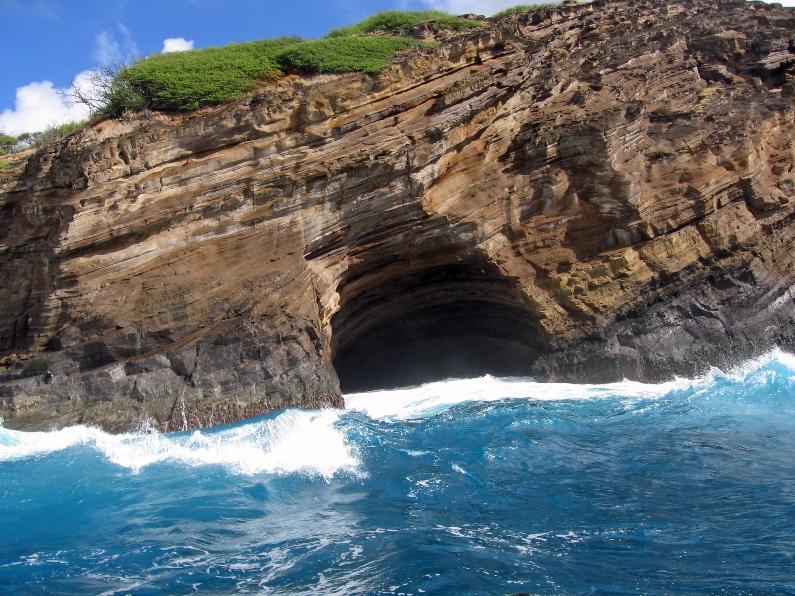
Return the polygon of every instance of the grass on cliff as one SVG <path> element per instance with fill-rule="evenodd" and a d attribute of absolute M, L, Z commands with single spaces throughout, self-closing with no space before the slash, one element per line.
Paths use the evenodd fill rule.
<path fill-rule="evenodd" d="M 138 62 L 121 71 L 111 87 L 117 94 L 108 101 L 108 111 L 115 114 L 128 110 L 135 111 L 145 108 L 165 110 L 188 111 L 234 99 L 264 81 L 282 76 L 282 71 L 276 59 L 277 52 L 297 41 L 294 37 L 235 44 L 198 50 L 153 55 Z"/>
<path fill-rule="evenodd" d="M 13 136 L 0 132 L 0 156 L 5 155 L 10 152 L 13 151 L 17 143 L 17 138 Z"/>
<path fill-rule="evenodd" d="M 235 99 L 266 81 L 273 80 L 290 73 L 325 73 L 358 72 L 375 73 L 385 68 L 396 52 L 421 42 L 410 38 L 390 36 L 347 36 L 304 41 L 294 38 L 258 41 L 184 52 L 155 55 L 135 63 L 117 75 L 116 95 L 109 103 L 109 112 L 113 114 L 145 108 L 170 111 L 189 111 Z"/>
<path fill-rule="evenodd" d="M 48 127 L 43 131 L 26 135 L 26 141 L 30 145 L 37 147 L 41 147 L 53 144 L 62 140 L 84 127 L 87 121 L 75 121 L 57 125 L 52 125 Z"/>
<path fill-rule="evenodd" d="M 516 5 L 505 9 L 493 15 L 491 18 L 496 19 L 512 14 L 524 13 L 536 10 L 559 7 L 562 3 L 541 3 L 532 5 L 522 4 Z"/>
<path fill-rule="evenodd" d="M 24 133 L 17 136 L 10 135 L 0 132 L 0 156 L 11 154 L 33 147 L 39 148 L 47 146 L 57 142 L 67 137 L 81 128 L 85 125 L 85 121 L 70 122 L 59 125 L 51 125 L 42 131 L 34 133 Z M 7 168 L 9 164 L 5 164 Z"/>
<path fill-rule="evenodd" d="M 375 73 L 387 67 L 395 53 L 410 46 L 427 45 L 412 38 L 393 36 L 349 36 L 303 41 L 284 48 L 277 57 L 280 64 L 286 72 L 315 73 L 325 73 L 356 72 Z"/>
<path fill-rule="evenodd" d="M 331 30 L 327 37 L 340 37 L 356 35 L 364 35 L 374 33 L 387 33 L 401 35 L 406 35 L 410 29 L 422 23 L 433 22 L 438 29 L 448 29 L 460 31 L 477 27 L 482 24 L 477 21 L 450 15 L 443 12 L 442 11 L 386 11 L 377 13 L 353 25 Z"/>
<path fill-rule="evenodd" d="M 387 67 L 397 52 L 413 46 L 426 46 L 431 44 L 404 35 L 410 28 L 423 22 L 433 21 L 440 29 L 462 30 L 479 26 L 478 22 L 435 11 L 405 12 L 389 11 L 374 15 L 354 25 L 331 31 L 326 38 L 307 40 L 291 37 L 242 43 L 176 53 L 158 54 L 143 59 L 117 72 L 104 92 L 102 114 L 119 115 L 124 112 L 148 109 L 171 111 L 190 111 L 236 99 L 255 87 L 289 74 L 305 74 L 355 72 L 375 73 Z"/>

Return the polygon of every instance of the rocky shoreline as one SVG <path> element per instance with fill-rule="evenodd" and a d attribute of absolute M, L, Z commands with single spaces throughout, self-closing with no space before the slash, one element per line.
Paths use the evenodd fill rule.
<path fill-rule="evenodd" d="M 0 414 L 9 428 L 40 429 L 84 423 L 119 432 L 150 424 L 161 430 L 197 428 L 248 418 L 282 407 L 343 406 L 341 391 L 464 371 L 535 375 L 540 380 L 603 382 L 627 378 L 648 381 L 701 373 L 708 365 L 726 366 L 776 346 L 795 349 L 795 11 L 758 2 L 616 0 L 511 15 L 480 29 L 458 34 L 423 29 L 440 43 L 437 49 L 415 48 L 378 76 L 355 74 L 286 79 L 239 102 L 184 115 L 144 114 L 93 124 L 54 148 L 16 160 L 0 172 L 0 202 L 5 224 L 0 232 L 0 341 L 4 370 L 0 386 Z"/>

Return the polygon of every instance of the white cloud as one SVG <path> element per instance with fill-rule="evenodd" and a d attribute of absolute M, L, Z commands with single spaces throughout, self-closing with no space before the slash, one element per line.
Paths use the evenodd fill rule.
<path fill-rule="evenodd" d="M 96 36 L 93 56 L 96 62 L 101 65 L 116 65 L 124 62 L 128 62 L 135 58 L 138 54 L 138 49 L 131 32 L 123 23 L 119 23 L 118 28 L 121 33 L 122 39 L 121 44 L 117 39 L 115 35 L 111 32 L 104 30 Z"/>
<path fill-rule="evenodd" d="M 95 46 L 93 56 L 96 62 L 100 64 L 110 64 L 118 62 L 121 57 L 121 50 L 119 45 L 113 34 L 107 31 L 103 31 L 95 37 Z"/>
<path fill-rule="evenodd" d="M 187 40 L 181 37 L 177 38 L 169 38 L 164 40 L 163 43 L 162 53 L 175 52 L 180 52 L 194 49 L 194 40 Z"/>
<path fill-rule="evenodd" d="M 122 23 L 118 23 L 118 27 L 122 34 L 123 38 L 123 42 L 124 58 L 129 61 L 139 55 L 138 48 L 131 31 Z"/>
<path fill-rule="evenodd" d="M 101 82 L 102 76 L 97 70 L 89 69 L 78 73 L 69 87 L 58 88 L 50 81 L 32 82 L 16 89 L 15 106 L 0 112 L 0 131 L 10 134 L 16 135 L 26 132 L 39 132 L 53 125 L 88 119 L 90 115 L 90 108 L 71 99 L 76 89 L 80 89 L 84 96 L 97 99 L 99 92 L 96 85 Z M 129 29 L 124 24 L 118 23 L 121 42 L 110 31 L 102 31 L 96 36 L 93 57 L 97 64 L 104 66 L 113 66 L 133 60 L 138 53 L 137 46 Z"/>
<path fill-rule="evenodd" d="M 55 88 L 51 81 L 33 82 L 17 89 L 14 108 L 0 112 L 0 130 L 9 134 L 16 135 L 26 132 L 37 132 L 43 130 L 49 126 L 83 120 L 90 116 L 88 106 L 70 101 L 69 96 L 76 87 L 90 94 L 97 76 L 94 70 L 85 70 L 76 76 L 70 87 L 63 89 Z"/>

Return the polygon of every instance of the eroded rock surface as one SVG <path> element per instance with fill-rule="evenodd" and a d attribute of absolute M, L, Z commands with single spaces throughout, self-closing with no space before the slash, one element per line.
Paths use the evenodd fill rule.
<path fill-rule="evenodd" d="M 254 416 L 282 406 L 341 406 L 340 388 L 355 389 L 466 371 L 529 374 L 548 380 L 609 381 L 626 377 L 647 381 L 692 374 L 795 341 L 795 199 L 795 86 L 795 11 L 761 3 L 680 0 L 599 2 L 514 16 L 461 35 L 436 33 L 439 49 L 413 50 L 379 76 L 347 75 L 288 80 L 237 103 L 183 116 L 151 114 L 91 126 L 60 146 L 0 172 L 3 228 L 0 232 L 0 343 L 7 371 L 0 387 L 0 413 L 9 427 L 38 428 L 89 422 L 119 432 L 147 422 L 163 430 L 200 427 Z"/>

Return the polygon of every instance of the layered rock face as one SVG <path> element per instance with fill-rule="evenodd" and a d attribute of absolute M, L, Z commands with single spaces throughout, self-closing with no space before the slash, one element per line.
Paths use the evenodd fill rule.
<path fill-rule="evenodd" d="M 162 430 L 200 427 L 250 417 L 281 407 L 342 406 L 341 392 L 464 374 L 529 374 L 546 380 L 611 381 L 624 377 L 652 381 L 726 365 L 775 346 L 795 345 L 795 146 L 795 12 L 766 4 L 686 0 L 656 2 L 636 0 L 594 3 L 511 16 L 461 35 L 423 30 L 440 41 L 438 48 L 412 50 L 379 76 L 345 75 L 286 80 L 243 101 L 189 115 L 148 114 L 92 125 L 63 144 L 0 172 L 3 227 L 0 233 L 0 344 L 7 368 L 0 389 L 0 413 L 9 427 L 40 428 L 88 422 L 118 432 L 149 423 Z"/>

